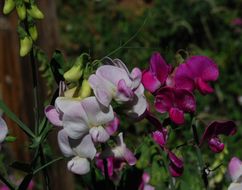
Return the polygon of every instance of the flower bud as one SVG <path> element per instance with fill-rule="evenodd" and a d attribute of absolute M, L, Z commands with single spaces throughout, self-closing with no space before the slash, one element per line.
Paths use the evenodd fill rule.
<path fill-rule="evenodd" d="M 24 20 L 26 17 L 26 8 L 24 3 L 22 2 L 17 4 L 16 3 L 16 8 L 18 16 L 20 20 Z"/>
<path fill-rule="evenodd" d="M 44 15 L 40 10 L 35 4 L 33 4 L 29 7 L 31 8 L 27 10 L 28 14 L 32 17 L 36 19 L 43 19 L 44 17 Z"/>
<path fill-rule="evenodd" d="M 35 25 L 34 25 L 30 27 L 29 26 L 28 30 L 31 37 L 33 41 L 36 41 L 38 37 L 38 34 L 37 29 Z"/>
<path fill-rule="evenodd" d="M 25 38 L 20 39 L 20 56 L 23 57 L 29 53 L 32 47 L 33 42 L 31 38 L 28 36 L 23 37 Z"/>
<path fill-rule="evenodd" d="M 8 14 L 15 8 L 15 4 L 14 0 L 5 0 L 4 7 L 3 8 L 3 12 L 4 14 Z"/>
<path fill-rule="evenodd" d="M 81 57 L 78 57 L 75 63 L 69 70 L 64 73 L 64 77 L 66 81 L 71 82 L 77 82 L 81 77 L 83 73 L 82 66 L 83 60 L 83 56 L 79 56 Z"/>
<path fill-rule="evenodd" d="M 80 92 L 80 96 L 82 99 L 87 97 L 90 96 L 91 92 L 91 88 L 90 85 L 86 79 L 84 79 L 82 83 L 81 89 Z"/>

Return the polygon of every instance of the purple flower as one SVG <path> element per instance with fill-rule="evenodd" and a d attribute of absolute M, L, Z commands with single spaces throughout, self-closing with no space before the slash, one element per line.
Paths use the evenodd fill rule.
<path fill-rule="evenodd" d="M 193 90 L 197 89 L 203 94 L 213 93 L 213 87 L 209 86 L 208 82 L 217 80 L 217 79 L 219 75 L 219 71 L 217 66 L 213 60 L 205 56 L 193 56 L 188 59 L 176 69 L 175 78 L 175 84 L 176 88 L 186 89 L 192 92 Z"/>
<path fill-rule="evenodd" d="M 150 65 L 149 69 L 143 71 L 142 76 L 142 84 L 144 85 L 145 89 L 151 92 L 152 93 L 154 92 L 162 86 L 164 86 L 168 77 L 169 71 L 170 73 L 171 68 L 165 61 L 161 55 L 157 52 L 153 54 L 150 60 Z"/>
<path fill-rule="evenodd" d="M 190 113 L 194 112 L 196 108 L 196 104 L 195 99 L 192 93 L 184 89 L 177 89 L 169 87 L 163 87 L 158 91 L 156 96 L 155 99 L 155 107 L 157 111 L 161 113 L 165 113 L 168 112 L 169 114 L 170 119 L 175 123 L 179 125 L 179 124 L 183 124 L 185 121 L 184 117 L 184 113 Z"/>
<path fill-rule="evenodd" d="M 232 25 L 237 26 L 242 26 L 242 18 L 236 18 L 232 20 L 231 23 Z"/>
<path fill-rule="evenodd" d="M 232 121 L 222 121 L 224 122 L 218 121 L 214 121 L 206 128 L 204 133 L 200 142 L 200 147 L 206 140 L 208 143 L 209 147 L 213 152 L 218 153 L 224 150 L 224 145 L 221 141 L 219 137 L 219 135 L 223 135 L 230 136 L 235 134 L 237 130 L 236 131 L 236 126 L 234 122 Z"/>

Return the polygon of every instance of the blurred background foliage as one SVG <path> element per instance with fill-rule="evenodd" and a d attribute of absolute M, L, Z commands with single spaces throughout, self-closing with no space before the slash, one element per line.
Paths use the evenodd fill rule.
<path fill-rule="evenodd" d="M 111 58 L 119 57 L 131 68 L 137 66 L 143 69 L 148 67 L 149 59 L 153 51 L 158 51 L 163 55 L 167 62 L 175 66 L 176 62 L 177 52 L 180 52 L 185 59 L 186 55 L 206 55 L 214 59 L 219 66 L 220 74 L 219 80 L 214 85 L 215 93 L 204 96 L 197 94 L 197 116 L 202 120 L 199 131 L 201 136 L 207 123 L 212 120 L 221 119 L 230 119 L 235 120 L 238 126 L 238 132 L 235 137 L 223 138 L 227 148 L 220 154 L 212 154 L 206 146 L 202 147 L 203 156 L 205 161 L 211 169 L 221 164 L 223 165 L 209 174 L 209 182 L 211 189 L 225 189 L 230 183 L 225 171 L 229 160 L 233 155 L 242 158 L 241 141 L 242 132 L 241 127 L 242 93 L 241 87 L 242 81 L 242 26 L 233 25 L 233 19 L 242 17 L 242 0 L 236 0 L 131 0 L 71 0 L 67 1 L 59 0 L 57 6 L 59 20 L 61 49 L 68 58 L 74 58 L 84 52 L 90 53 L 93 59 L 100 59 L 112 52 Z M 139 148 L 135 150 L 139 160 L 136 166 L 137 170 L 147 170 L 151 175 L 151 184 L 160 189 L 166 189 L 168 182 L 167 173 L 162 166 L 162 162 L 156 147 L 151 139 L 145 134 L 153 128 L 146 121 L 136 124 L 129 122 L 124 118 L 121 123 L 122 129 L 125 133 L 126 139 L 132 150 L 140 144 Z M 184 146 L 176 150 L 175 147 L 193 138 L 190 127 L 186 125 L 174 129 L 169 138 L 169 145 L 179 154 L 183 156 L 185 164 L 184 175 L 177 180 L 177 189 L 185 190 L 192 189 L 203 189 L 201 178 L 196 166 L 197 162 L 194 148 L 190 146 Z M 166 116 L 158 115 L 162 121 Z M 126 174 L 123 178 L 130 176 Z"/>

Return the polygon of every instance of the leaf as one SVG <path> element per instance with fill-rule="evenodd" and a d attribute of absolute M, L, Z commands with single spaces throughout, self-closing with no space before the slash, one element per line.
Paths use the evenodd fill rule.
<path fill-rule="evenodd" d="M 33 174 L 29 174 L 27 175 L 26 175 L 24 179 L 22 181 L 19 187 L 18 186 L 18 190 L 27 190 L 28 187 L 33 177 Z"/>
<path fill-rule="evenodd" d="M 27 125 L 26 125 L 13 113 L 4 102 L 0 99 L 0 109 L 2 109 L 4 113 L 20 127 L 27 135 L 33 138 L 35 137 L 34 133 L 30 130 L 30 127 L 29 129 Z"/>
<path fill-rule="evenodd" d="M 64 57 L 63 56 L 61 52 L 62 51 L 56 50 L 55 51 L 50 62 L 50 66 L 56 82 L 59 86 L 59 82 L 61 81 L 65 81 L 64 80 L 62 69 L 65 63 Z"/>
<path fill-rule="evenodd" d="M 32 168 L 30 164 L 17 161 L 13 162 L 10 166 L 11 167 L 18 170 L 28 173 L 32 173 Z"/>

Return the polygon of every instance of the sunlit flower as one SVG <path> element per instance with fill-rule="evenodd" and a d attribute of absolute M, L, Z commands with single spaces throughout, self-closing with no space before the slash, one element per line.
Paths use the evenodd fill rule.
<path fill-rule="evenodd" d="M 134 68 L 131 73 L 130 73 L 125 65 L 121 60 L 117 59 L 112 60 L 108 58 L 106 60 L 107 65 L 100 66 L 97 70 L 96 73 L 91 75 L 88 80 L 93 90 L 96 97 L 101 104 L 108 107 L 113 99 L 120 104 L 123 104 L 127 114 L 132 117 L 138 117 L 142 115 L 145 111 L 147 107 L 146 100 L 144 94 L 144 88 L 141 82 L 142 73 L 139 68 Z"/>
<path fill-rule="evenodd" d="M 209 147 L 213 152 L 218 153 L 224 150 L 224 145 L 221 141 L 219 137 L 219 135 L 223 135 L 230 136 L 235 134 L 236 132 L 236 126 L 234 122 L 232 121 L 214 121 L 206 128 L 204 133 L 200 142 L 200 147 L 205 141 L 208 142 Z"/>
<path fill-rule="evenodd" d="M 176 88 L 186 89 L 190 91 L 197 89 L 203 94 L 213 93 L 213 88 L 207 84 L 211 81 L 216 81 L 219 75 L 219 71 L 217 66 L 213 60 L 205 56 L 193 56 L 188 59 L 176 69 L 175 78 L 175 84 Z"/>

